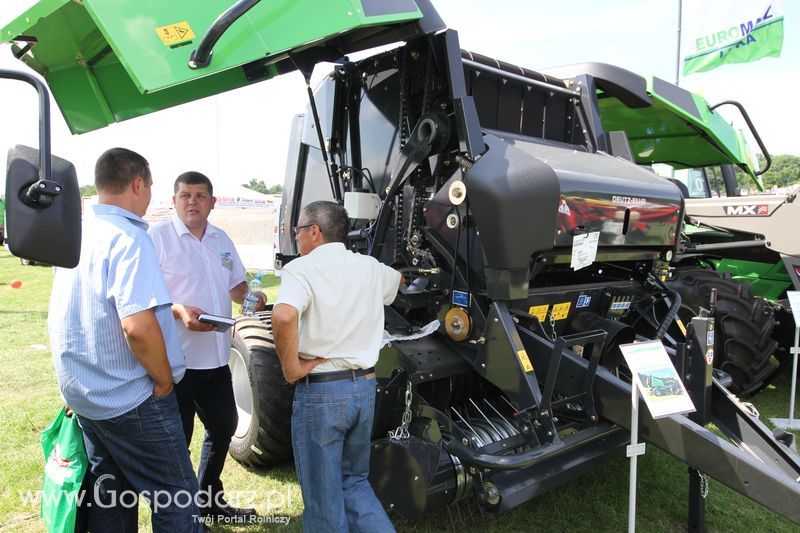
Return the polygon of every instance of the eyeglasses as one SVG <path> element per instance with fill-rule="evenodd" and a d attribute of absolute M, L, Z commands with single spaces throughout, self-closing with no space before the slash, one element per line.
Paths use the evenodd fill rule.
<path fill-rule="evenodd" d="M 315 225 L 317 224 L 307 224 L 305 225 L 297 226 L 293 228 L 292 227 L 292 232 L 293 236 L 296 240 L 297 234 L 300 229 L 307 228 Z"/>

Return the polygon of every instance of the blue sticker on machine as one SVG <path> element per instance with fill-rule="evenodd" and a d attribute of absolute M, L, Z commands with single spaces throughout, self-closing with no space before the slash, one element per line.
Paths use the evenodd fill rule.
<path fill-rule="evenodd" d="M 470 301 L 470 296 L 468 292 L 454 290 L 452 294 L 452 304 L 457 305 L 464 307 L 469 307 Z"/>
<path fill-rule="evenodd" d="M 580 295 L 578 299 L 576 304 L 576 308 L 584 308 L 589 306 L 591 301 L 591 296 L 585 295 Z"/>

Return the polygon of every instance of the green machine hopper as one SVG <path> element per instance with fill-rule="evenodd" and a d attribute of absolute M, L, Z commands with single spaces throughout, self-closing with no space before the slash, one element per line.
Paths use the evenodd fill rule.
<path fill-rule="evenodd" d="M 697 168 L 716 165 L 733 164 L 749 174 L 758 188 L 763 189 L 761 178 L 756 174 L 756 163 L 751 159 L 743 133 L 731 125 L 715 110 L 720 106 L 713 106 L 701 95 L 685 90 L 653 76 L 646 79 L 648 94 L 652 100 L 652 105 L 648 107 L 633 108 L 625 105 L 619 100 L 601 93 L 598 97 L 598 104 L 604 129 L 608 131 L 625 131 L 636 163 L 646 165 L 656 163 L 668 164 L 676 169 Z"/>
<path fill-rule="evenodd" d="M 84 133 L 118 122 L 257 82 L 324 60 L 335 61 L 352 52 L 398 41 L 424 30 L 443 25 L 435 13 L 426 17 L 413 0 L 331 0 L 324 2 L 309 0 L 247 1 L 214 0 L 196 1 L 126 0 L 42 0 L 1 30 L 0 42 L 11 42 L 14 54 L 45 78 L 72 133 Z"/>

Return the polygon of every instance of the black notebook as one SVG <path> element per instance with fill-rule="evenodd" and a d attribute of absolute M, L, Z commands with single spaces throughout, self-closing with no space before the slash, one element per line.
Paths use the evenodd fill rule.
<path fill-rule="evenodd" d="M 215 326 L 216 330 L 220 332 L 224 332 L 228 330 L 235 323 L 235 319 L 227 317 L 215 315 L 206 314 L 202 314 L 198 317 L 198 321 L 209 324 Z"/>

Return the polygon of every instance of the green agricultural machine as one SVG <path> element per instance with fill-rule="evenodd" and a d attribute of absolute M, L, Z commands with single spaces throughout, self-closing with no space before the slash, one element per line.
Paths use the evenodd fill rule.
<path fill-rule="evenodd" d="M 678 186 L 637 165 L 622 127 L 610 131 L 601 120 L 601 95 L 610 95 L 634 110 L 654 104 L 644 79 L 608 65 L 576 78 L 540 73 L 461 49 L 456 31 L 448 29 L 428 0 L 301 0 L 292 2 L 155 0 L 43 0 L 1 31 L 16 56 L 44 78 L 72 132 L 80 133 L 287 73 L 299 72 L 306 81 L 309 108 L 294 120 L 278 228 L 281 264 L 298 256 L 291 235 L 303 205 L 325 198 L 348 205 L 352 225 L 347 246 L 401 270 L 410 283 L 385 311 L 387 332 L 401 336 L 430 331 L 416 339 L 391 341 L 380 353 L 370 482 L 387 508 L 411 519 L 471 498 L 487 512 L 504 512 L 624 454 L 630 439 L 632 385 L 619 346 L 636 341 L 661 340 L 698 409 L 694 414 L 655 419 L 640 409 L 639 437 L 691 466 L 690 507 L 702 510 L 702 472 L 800 525 L 800 459 L 787 439 L 779 440 L 724 387 L 732 376 L 711 370 L 715 356 L 714 319 L 702 316 L 681 321 L 682 297 L 667 282 L 672 262 L 681 251 L 685 202 Z M 10 151 L 7 196 L 12 251 L 43 262 L 70 267 L 79 261 L 79 212 L 74 167 L 50 154 L 45 105 L 40 150 L 19 146 Z M 282 380 L 267 311 L 238 321 L 231 362 L 240 422 L 230 453 L 249 466 L 270 466 L 291 459 L 290 414 L 293 388 Z M 333 70 L 314 93 L 308 85 L 315 64 L 333 62 Z M 0 72 L 35 85 L 46 102 L 47 88 L 32 74 Z M 395 44 L 394 48 L 357 60 L 347 57 L 364 49 Z M 690 524 L 702 528 L 702 513 L 697 512 Z M 727 438 L 704 427 L 712 422 Z"/>
<path fill-rule="evenodd" d="M 642 382 L 645 387 L 648 388 L 653 395 L 659 397 L 663 396 L 678 395 L 683 392 L 677 379 L 673 378 L 650 375 L 641 375 Z"/>

